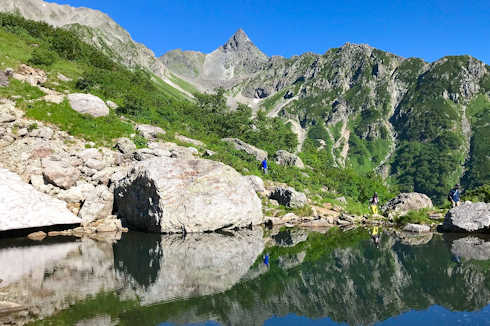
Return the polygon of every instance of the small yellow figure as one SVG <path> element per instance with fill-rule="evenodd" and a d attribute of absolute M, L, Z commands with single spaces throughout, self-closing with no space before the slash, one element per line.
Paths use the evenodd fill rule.
<path fill-rule="evenodd" d="M 380 238 L 379 232 L 379 228 L 378 226 L 374 226 L 371 232 L 371 237 L 373 241 L 377 248 L 379 246 Z"/>
<path fill-rule="evenodd" d="M 377 204 L 378 206 L 379 201 L 378 197 L 377 192 L 375 192 L 370 202 L 370 207 L 373 214 L 374 215 L 378 215 L 378 209 Z"/>

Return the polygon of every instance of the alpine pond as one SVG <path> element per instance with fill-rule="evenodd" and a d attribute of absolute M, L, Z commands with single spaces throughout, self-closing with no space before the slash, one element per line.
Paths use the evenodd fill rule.
<path fill-rule="evenodd" d="M 486 325 L 490 324 L 490 239 L 481 236 L 431 235 L 412 236 L 385 230 L 377 247 L 364 229 L 342 232 L 335 228 L 323 233 L 299 229 L 279 229 L 265 230 L 255 228 L 236 232 L 179 235 L 165 235 L 128 232 L 120 240 L 108 241 L 47 239 L 40 244 L 24 239 L 5 239 L 0 241 L 0 260 L 11 262 L 0 271 L 0 301 L 7 297 L 16 301 L 25 310 L 0 317 L 1 324 L 28 325 L 180 325 L 194 324 L 219 325 L 371 325 L 430 324 Z"/>

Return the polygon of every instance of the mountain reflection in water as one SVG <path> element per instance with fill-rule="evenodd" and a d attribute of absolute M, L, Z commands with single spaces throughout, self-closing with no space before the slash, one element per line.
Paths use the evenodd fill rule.
<path fill-rule="evenodd" d="M 0 299 L 24 304 L 30 311 L 0 318 L 0 323 L 8 321 L 20 324 L 31 322 L 35 325 L 179 325 L 190 324 L 213 325 L 338 325 L 368 325 L 379 323 L 388 325 L 431 324 L 490 325 L 490 239 L 475 236 L 461 237 L 445 235 L 415 237 L 391 232 L 383 234 L 379 248 L 372 243 L 367 232 L 361 229 L 343 233 L 334 229 L 325 234 L 295 229 L 264 232 L 258 228 L 226 234 L 211 233 L 182 236 L 148 234 L 131 232 L 115 243 L 94 241 L 87 239 L 72 241 L 49 239 L 38 244 L 25 240 L 1 240 L 0 245 L 0 280 Z"/>

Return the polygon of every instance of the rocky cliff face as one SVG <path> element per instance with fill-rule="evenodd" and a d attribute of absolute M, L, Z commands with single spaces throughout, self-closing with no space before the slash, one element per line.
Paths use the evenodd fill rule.
<path fill-rule="evenodd" d="M 149 70 L 161 77 L 166 76 L 167 72 L 166 68 L 155 56 L 153 52 L 142 44 L 136 42 L 131 38 L 130 34 L 107 15 L 99 11 L 83 7 L 77 8 L 66 5 L 61 5 L 40 0 L 5 0 L 0 3 L 0 12 L 7 12 L 18 13 L 28 19 L 45 22 L 56 27 L 61 27 L 75 31 L 87 42 L 102 50 L 117 61 L 130 67 L 141 67 Z"/>

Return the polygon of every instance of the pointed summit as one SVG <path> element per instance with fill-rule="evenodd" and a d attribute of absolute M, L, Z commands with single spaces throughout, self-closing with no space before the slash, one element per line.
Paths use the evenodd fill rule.
<path fill-rule="evenodd" d="M 255 47 L 255 46 L 244 31 L 240 27 L 235 33 L 223 46 L 224 51 L 239 51 L 243 49 L 245 49 L 249 47 Z"/>

